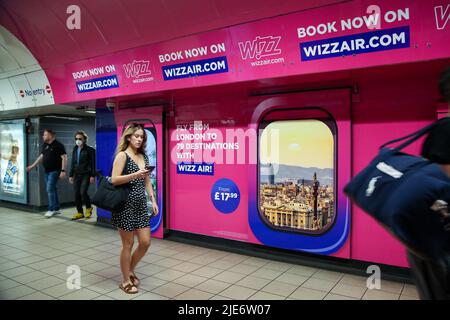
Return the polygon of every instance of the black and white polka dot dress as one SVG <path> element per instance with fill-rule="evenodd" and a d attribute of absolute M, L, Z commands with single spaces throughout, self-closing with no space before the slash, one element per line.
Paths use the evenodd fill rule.
<path fill-rule="evenodd" d="M 137 229 L 149 227 L 150 225 L 150 220 L 149 209 L 147 205 L 147 199 L 145 185 L 145 179 L 141 178 L 134 179 L 129 182 L 130 192 L 124 210 L 117 212 L 113 212 L 111 222 L 114 227 L 127 231 L 133 231 Z M 131 157 L 127 155 L 126 170 L 123 174 L 127 175 L 136 172 L 140 170 L 138 166 Z M 144 155 L 145 166 L 149 165 L 149 161 L 147 155 Z"/>

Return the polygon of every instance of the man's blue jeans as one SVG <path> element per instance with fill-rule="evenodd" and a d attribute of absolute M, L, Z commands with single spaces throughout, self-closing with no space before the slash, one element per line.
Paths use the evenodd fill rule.
<path fill-rule="evenodd" d="M 54 171 L 46 173 L 45 174 L 46 189 L 48 196 L 48 211 L 57 211 L 61 208 L 60 207 L 57 191 L 57 183 L 59 178 L 60 172 L 58 171 Z"/>

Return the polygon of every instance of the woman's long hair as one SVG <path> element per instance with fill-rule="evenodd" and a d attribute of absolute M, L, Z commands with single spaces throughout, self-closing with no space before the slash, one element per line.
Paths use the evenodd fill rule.
<path fill-rule="evenodd" d="M 139 124 L 134 123 L 127 126 L 122 135 L 119 143 L 116 150 L 116 156 L 120 151 L 125 151 L 128 147 L 129 143 L 128 138 L 136 132 L 136 131 L 141 129 L 143 132 L 143 141 L 140 147 L 137 151 L 138 153 L 145 154 L 146 145 L 147 141 L 147 136 L 146 132 L 143 127 Z"/>

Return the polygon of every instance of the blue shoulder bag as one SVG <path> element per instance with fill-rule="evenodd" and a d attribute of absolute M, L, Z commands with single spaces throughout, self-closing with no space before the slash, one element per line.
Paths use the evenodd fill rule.
<path fill-rule="evenodd" d="M 448 212 L 448 203 L 450 203 L 450 177 L 441 169 L 440 165 L 431 162 L 421 157 L 414 156 L 400 151 L 427 133 L 436 126 L 445 121 L 450 121 L 450 118 L 444 118 L 422 129 L 407 136 L 390 141 L 381 146 L 379 153 L 364 170 L 359 173 L 345 186 L 344 191 L 351 200 L 375 219 L 410 250 L 420 257 L 427 259 L 434 259 L 439 258 L 448 253 L 450 248 L 450 216 Z M 403 140 L 407 140 L 395 148 L 387 148 L 387 146 Z"/>

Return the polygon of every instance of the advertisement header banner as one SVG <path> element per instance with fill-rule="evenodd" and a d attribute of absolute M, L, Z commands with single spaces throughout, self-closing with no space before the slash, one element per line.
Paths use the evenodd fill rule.
<path fill-rule="evenodd" d="M 55 96 L 55 103 L 65 103 L 125 95 L 254 80 L 370 67 L 450 58 L 450 2 L 446 0 L 414 1 L 401 0 L 377 1 L 360 0 L 342 3 L 271 18 L 132 49 L 56 67 L 45 70 L 47 74 Z"/>

